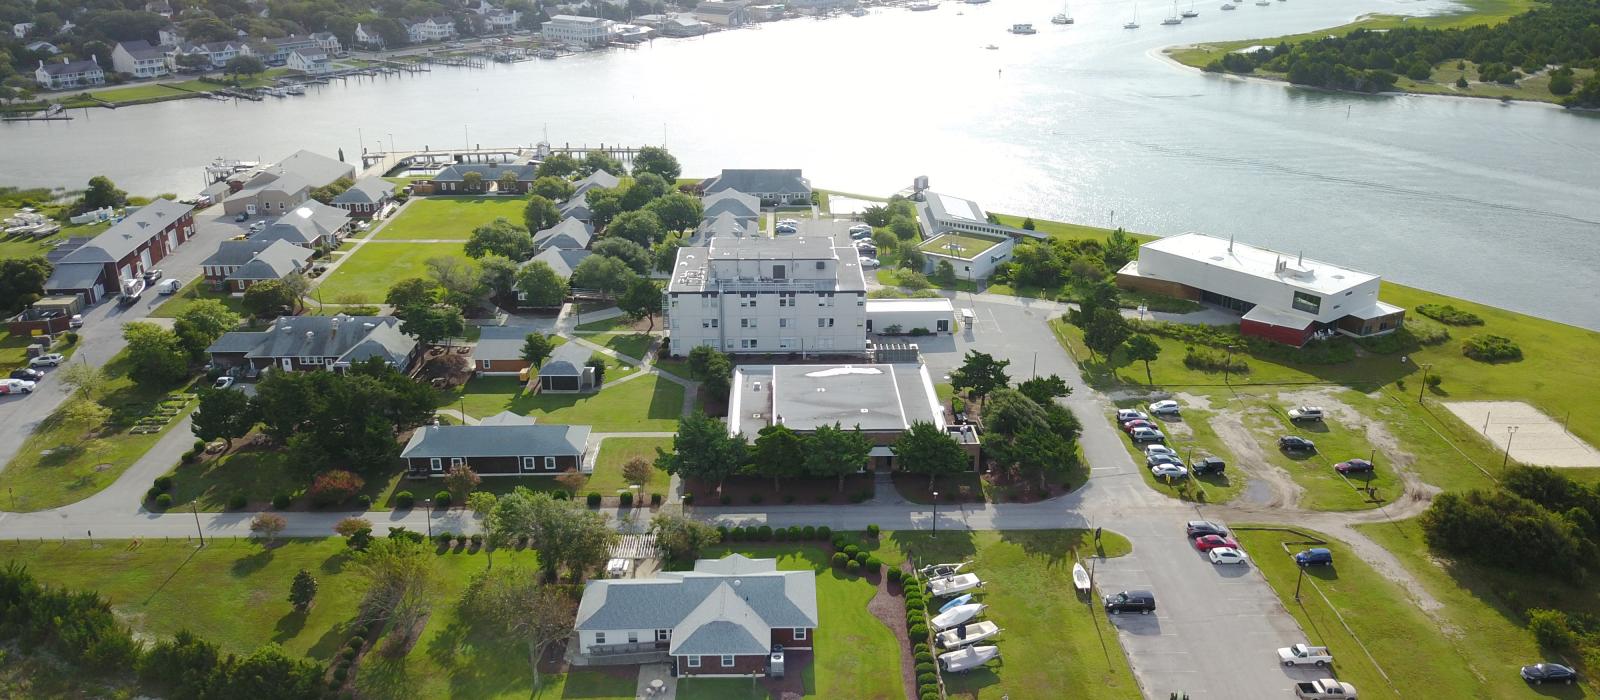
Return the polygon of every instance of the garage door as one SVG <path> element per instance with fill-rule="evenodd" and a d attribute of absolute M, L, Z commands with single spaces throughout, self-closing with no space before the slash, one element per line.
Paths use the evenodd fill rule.
<path fill-rule="evenodd" d="M 140 252 L 141 269 L 150 269 L 152 266 L 152 262 L 150 250 L 147 248 Z"/>
<path fill-rule="evenodd" d="M 93 288 L 93 298 L 88 302 L 93 303 L 98 302 L 104 295 L 104 285 L 97 282 Z"/>
<path fill-rule="evenodd" d="M 131 279 L 134 275 L 131 266 L 127 265 L 123 265 L 119 267 L 120 277 L 119 279 Z"/>

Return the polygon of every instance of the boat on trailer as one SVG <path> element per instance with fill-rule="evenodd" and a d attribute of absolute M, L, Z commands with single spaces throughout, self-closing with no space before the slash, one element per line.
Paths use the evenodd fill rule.
<path fill-rule="evenodd" d="M 997 624 L 991 621 L 982 621 L 974 623 L 965 624 L 938 634 L 936 640 L 939 647 L 945 649 L 956 649 L 976 644 L 998 635 L 1001 631 Z"/>
<path fill-rule="evenodd" d="M 942 631 L 966 623 L 978 615 L 987 606 L 980 604 L 971 603 L 957 606 L 932 618 L 929 622 L 935 631 Z"/>
<path fill-rule="evenodd" d="M 945 612 L 952 608 L 972 602 L 973 594 L 964 594 L 954 598 L 940 606 L 939 611 L 941 613 Z"/>
<path fill-rule="evenodd" d="M 1091 580 L 1088 571 L 1084 568 L 1081 563 L 1074 563 L 1072 576 L 1075 586 L 1079 593 L 1087 593 L 1091 585 Z"/>
<path fill-rule="evenodd" d="M 938 660 L 944 671 L 955 673 L 964 673 L 979 667 L 1000 656 L 998 648 L 994 646 L 970 646 L 958 650 L 939 655 Z"/>
<path fill-rule="evenodd" d="M 939 578 L 951 576 L 956 574 L 972 562 L 968 562 L 935 564 L 925 566 L 917 571 L 926 578 Z"/>
<path fill-rule="evenodd" d="M 975 573 L 966 573 L 947 577 L 931 579 L 928 583 L 929 592 L 936 597 L 942 597 L 956 595 L 979 587 L 984 584 Z"/>

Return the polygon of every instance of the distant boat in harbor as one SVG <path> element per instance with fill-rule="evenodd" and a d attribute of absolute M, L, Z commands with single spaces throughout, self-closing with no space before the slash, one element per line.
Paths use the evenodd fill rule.
<path fill-rule="evenodd" d="M 1230 3 L 1224 3 L 1220 9 L 1226 11 L 1232 10 L 1236 9 L 1236 6 Z"/>
<path fill-rule="evenodd" d="M 1036 34 L 1037 32 L 1030 23 L 1021 23 L 1019 24 L 1013 24 L 1009 31 L 1011 33 L 1021 35 L 1029 35 Z"/>
<path fill-rule="evenodd" d="M 1068 6 L 1064 5 L 1061 13 L 1054 16 L 1051 20 L 1052 24 L 1065 25 L 1070 25 L 1074 24 L 1074 20 L 1070 13 L 1070 9 Z"/>
<path fill-rule="evenodd" d="M 1138 29 L 1140 26 L 1137 21 L 1137 11 L 1138 7 L 1137 2 L 1134 5 L 1134 13 L 1131 21 L 1123 25 L 1125 29 Z"/>
<path fill-rule="evenodd" d="M 1191 7 L 1180 14 L 1184 18 L 1194 18 L 1199 16 L 1199 12 L 1194 9 L 1194 0 L 1191 0 Z"/>
<path fill-rule="evenodd" d="M 982 4 L 986 4 L 991 0 L 962 0 L 967 4 L 973 5 Z"/>
<path fill-rule="evenodd" d="M 929 11 L 938 9 L 939 5 L 937 2 L 932 2 L 922 1 L 909 4 L 909 9 L 914 12 Z"/>
<path fill-rule="evenodd" d="M 849 11 L 850 16 L 857 17 L 861 17 L 867 15 L 867 10 L 860 8 L 854 8 Z"/>

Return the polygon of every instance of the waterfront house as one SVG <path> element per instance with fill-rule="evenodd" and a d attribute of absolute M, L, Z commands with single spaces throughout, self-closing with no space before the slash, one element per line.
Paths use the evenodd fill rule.
<path fill-rule="evenodd" d="M 308 200 L 286 213 L 253 237 L 260 240 L 282 240 L 309 248 L 323 247 L 332 248 L 337 247 L 347 232 L 352 221 L 348 211 L 313 200 Z"/>
<path fill-rule="evenodd" d="M 517 27 L 521 18 L 521 11 L 496 8 L 491 8 L 481 14 L 487 33 L 494 34 L 511 34 Z M 481 7 L 489 7 L 485 2 Z"/>
<path fill-rule="evenodd" d="M 729 213 L 740 219 L 759 219 L 761 202 L 758 197 L 731 188 L 705 194 L 702 198 L 703 218 L 709 221 L 724 213 Z"/>
<path fill-rule="evenodd" d="M 538 231 L 532 236 L 537 250 L 552 248 L 571 250 L 587 249 L 593 237 L 593 228 L 586 222 L 568 217 L 549 228 Z"/>
<path fill-rule="evenodd" d="M 696 561 L 693 571 L 657 572 L 650 578 L 598 579 L 587 583 L 576 616 L 577 653 L 587 664 L 640 663 L 641 655 L 654 655 L 673 665 L 676 677 L 766 676 L 778 645 L 786 655 L 811 650 L 819 620 L 815 572 L 809 570 L 778 570 L 775 559 L 751 559 L 737 553 L 721 559 Z"/>
<path fill-rule="evenodd" d="M 156 78 L 169 74 L 165 55 L 175 47 L 168 46 L 153 46 L 146 40 L 118 43 L 114 48 L 111 56 L 114 70 L 139 79 Z"/>
<path fill-rule="evenodd" d="M 249 240 L 220 242 L 215 253 L 202 262 L 202 274 L 213 290 L 241 293 L 254 283 L 270 279 L 282 279 L 290 274 L 301 273 L 309 264 L 314 254 L 312 249 L 280 239 L 264 239 L 259 236 Z"/>
<path fill-rule="evenodd" d="M 930 239 L 945 233 L 967 233 L 997 237 L 1045 239 L 1046 235 L 1039 232 L 995 223 L 989 219 L 989 214 L 974 201 L 926 190 L 916 193 L 919 226 L 924 239 Z"/>
<path fill-rule="evenodd" d="M 434 194 L 484 194 L 493 192 L 522 195 L 528 192 L 536 176 L 537 166 L 531 163 L 457 163 L 446 167 L 434 175 L 430 181 Z M 511 173 L 515 178 L 515 184 L 508 189 L 502 186 L 502 177 L 511 182 L 506 173 Z M 475 187 L 469 184 L 466 177 L 467 173 L 477 173 L 478 183 Z"/>
<path fill-rule="evenodd" d="M 174 15 L 172 6 L 165 0 L 155 0 L 145 3 L 144 8 L 146 12 L 154 13 L 170 19 Z"/>
<path fill-rule="evenodd" d="M 409 42 L 414 43 L 420 43 L 432 41 L 442 41 L 454 38 L 457 34 L 457 30 L 454 20 L 447 16 L 438 16 L 405 21 Z"/>
<path fill-rule="evenodd" d="M 347 211 L 352 218 L 367 220 L 373 219 L 386 208 L 393 199 L 396 185 L 376 176 L 368 176 L 355 181 L 350 188 L 333 199 L 331 204 Z"/>
<path fill-rule="evenodd" d="M 292 34 L 286 37 L 272 38 L 267 40 L 268 51 L 262 59 L 271 65 L 280 66 L 287 65 L 291 56 L 295 51 L 310 50 L 320 50 L 320 43 L 315 37 L 308 35 L 298 35 Z"/>
<path fill-rule="evenodd" d="M 587 365 L 593 354 L 589 348 L 575 341 L 570 341 L 552 350 L 551 354 L 537 370 L 540 393 L 574 393 L 599 389 L 596 384 L 595 369 Z"/>
<path fill-rule="evenodd" d="M 579 46 L 602 46 L 610 42 L 616 34 L 615 22 L 604 18 L 569 15 L 562 14 L 554 16 L 541 25 L 541 36 L 548 42 Z"/>
<path fill-rule="evenodd" d="M 564 219 L 569 218 L 575 219 L 586 222 L 592 221 L 592 212 L 587 203 L 586 196 L 577 195 L 560 205 L 559 212 Z"/>
<path fill-rule="evenodd" d="M 400 454 L 410 478 L 444 477 L 452 467 L 466 466 L 482 476 L 556 475 L 581 469 L 590 433 L 590 426 L 572 425 L 536 424 L 535 419 L 506 411 L 484 419 L 475 425 L 424 426 L 415 430 Z"/>
<path fill-rule="evenodd" d="M 288 55 L 287 67 L 293 70 L 300 71 L 308 75 L 318 75 L 331 72 L 332 68 L 331 60 L 327 52 L 320 48 L 311 48 L 294 50 Z"/>
<path fill-rule="evenodd" d="M 200 44 L 182 44 L 170 46 L 166 54 L 167 69 L 171 72 L 180 72 L 184 70 L 195 70 L 202 71 L 223 69 L 229 60 L 242 55 L 256 55 L 255 51 L 244 41 L 219 41 Z M 187 56 L 200 56 L 204 59 L 192 59 L 187 62 L 197 66 L 190 69 L 180 58 Z"/>
<path fill-rule="evenodd" d="M 136 209 L 130 207 L 123 219 L 91 240 L 75 240 L 70 251 L 55 250 L 61 256 L 52 260 L 56 266 L 43 287 L 48 294 L 79 294 L 87 305 L 120 292 L 122 280 L 135 278 L 156 265 L 195 233 L 191 206 L 161 198 Z"/>
<path fill-rule="evenodd" d="M 752 5 L 746 8 L 751 22 L 765 22 L 781 20 L 785 16 L 787 9 L 785 5 L 781 4 L 768 4 L 764 5 Z"/>
<path fill-rule="evenodd" d="M 737 0 L 725 1 L 710 0 L 696 5 L 693 14 L 696 19 L 711 25 L 728 28 L 734 28 L 742 26 L 751 21 L 747 8 L 748 4 Z"/>
<path fill-rule="evenodd" d="M 246 214 L 250 216 L 283 214 L 309 200 L 311 190 L 327 185 L 341 178 L 354 178 L 355 170 L 350 164 L 304 150 L 300 150 L 279 162 L 258 170 L 241 173 L 227 182 L 232 193 L 223 200 L 224 212 L 229 215 Z"/>
<path fill-rule="evenodd" d="M 223 334 L 207 351 L 214 365 L 232 375 L 256 376 L 265 371 L 329 371 L 344 372 L 354 365 L 376 358 L 402 372 L 408 372 L 420 355 L 422 347 L 416 338 L 399 331 L 400 320 L 390 316 L 352 316 L 341 314 L 333 316 L 284 316 L 277 319 L 264 331 L 234 331 Z"/>
<path fill-rule="evenodd" d="M 382 49 L 386 47 L 386 42 L 382 35 L 376 31 L 368 28 L 363 24 L 358 24 L 355 29 L 354 36 L 355 43 L 369 49 Z"/>
<path fill-rule="evenodd" d="M 1196 301 L 1242 314 L 1239 332 L 1299 347 L 1313 338 L 1337 333 L 1357 338 L 1387 334 L 1398 330 L 1404 323 L 1405 309 L 1379 301 L 1381 279 L 1376 275 L 1332 264 L 1199 233 L 1187 233 L 1155 240 L 1140 246 L 1139 258 L 1126 264 L 1116 275 L 1117 284 L 1126 288 Z"/>
<path fill-rule="evenodd" d="M 588 175 L 574 182 L 574 191 L 572 198 L 585 197 L 590 190 L 598 188 L 604 188 L 609 189 L 618 187 L 620 183 L 620 178 L 603 169 L 598 169 Z"/>
<path fill-rule="evenodd" d="M 17 23 L 12 25 L 11 29 L 13 36 L 17 39 L 24 39 L 30 34 L 35 26 L 35 23 L 29 22 Z"/>
<path fill-rule="evenodd" d="M 482 326 L 480 330 L 480 336 L 472 351 L 473 367 L 476 373 L 490 376 L 517 375 L 531 364 L 521 356 L 527 335 L 537 332 L 534 328 L 515 326 Z"/>
<path fill-rule="evenodd" d="M 95 56 L 91 55 L 91 59 L 86 61 L 72 61 L 64 58 L 58 63 L 47 63 L 41 60 L 35 72 L 36 82 L 42 87 L 49 90 L 62 90 L 101 85 L 105 82 L 104 71 L 99 65 Z"/>
<path fill-rule="evenodd" d="M 763 206 L 779 206 L 794 205 L 807 206 L 811 204 L 812 188 L 800 169 L 724 169 L 720 175 L 706 180 L 703 184 L 703 193 L 712 194 L 730 189 L 757 197 Z"/>
<path fill-rule="evenodd" d="M 317 47 L 331 55 L 338 55 L 344 50 L 337 36 L 330 32 L 320 32 L 310 35 L 317 43 Z"/>

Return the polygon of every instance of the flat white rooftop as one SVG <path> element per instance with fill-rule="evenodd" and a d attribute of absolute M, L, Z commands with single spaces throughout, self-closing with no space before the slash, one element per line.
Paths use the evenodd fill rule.
<path fill-rule="evenodd" d="M 908 299 L 868 299 L 865 303 L 866 313 L 913 312 L 941 313 L 953 315 L 954 310 L 953 304 L 948 298 L 910 298 Z"/>
<path fill-rule="evenodd" d="M 943 411 L 925 366 L 912 364 L 858 364 L 854 365 L 741 365 L 736 368 L 730 399 L 728 421 L 730 433 L 754 439 L 765 426 L 780 423 L 802 432 L 837 423 L 846 429 L 859 427 L 864 431 L 903 431 L 915 422 L 931 422 L 943 429 Z"/>
<path fill-rule="evenodd" d="M 1376 279 L 1376 275 L 1293 254 L 1284 253 L 1201 233 L 1193 232 L 1159 239 L 1143 245 L 1141 249 L 1158 251 L 1241 273 L 1286 284 L 1327 295 L 1334 294 Z"/>

